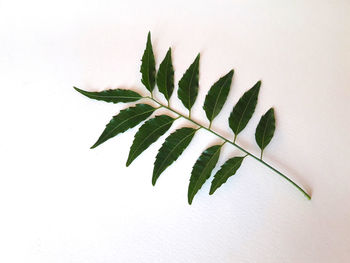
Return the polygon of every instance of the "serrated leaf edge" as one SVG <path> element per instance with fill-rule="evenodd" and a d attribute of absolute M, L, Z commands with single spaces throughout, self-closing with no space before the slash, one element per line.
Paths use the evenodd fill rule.
<path fill-rule="evenodd" d="M 129 121 L 134 118 L 139 116 L 145 114 L 152 112 L 153 112 L 157 109 L 147 104 L 144 105 L 147 105 L 153 108 L 151 109 L 153 110 L 146 111 L 139 114 L 135 115 L 131 118 L 122 122 L 116 126 L 109 132 L 105 135 L 109 134 L 113 133 L 113 131 L 119 127 L 127 121 Z M 99 145 L 106 141 L 104 141 L 101 143 L 99 143 L 99 142 L 101 138 L 102 137 L 100 137 L 93 146 L 90 147 L 90 149 L 96 148 Z M 113 120 L 114 117 L 118 116 L 118 115 L 114 116 L 113 117 L 111 120 Z M 105 126 L 107 127 L 107 126 L 109 123 Z M 107 136 L 103 136 L 105 137 Z"/>
<path fill-rule="evenodd" d="M 227 182 L 228 179 L 232 176 L 236 174 L 241 165 L 243 161 L 246 156 L 242 156 L 240 157 L 235 157 L 231 158 L 224 163 L 217 172 L 214 176 L 214 178 L 212 182 L 209 194 L 211 195 L 215 193 L 215 191 L 219 189 L 223 184 Z M 214 184 L 214 180 L 216 179 L 216 174 L 218 174 L 225 164 L 233 158 L 241 158 L 241 160 L 240 162 L 235 164 L 233 168 L 224 173 L 224 174 L 219 180 L 218 178 L 218 183 L 215 185 L 219 184 L 219 186 L 215 188 L 214 192 L 212 189 Z M 235 169 L 234 173 L 226 178 L 226 175 L 230 173 L 233 169 Z M 235 168 L 238 166 L 238 167 L 236 170 Z M 227 178 L 226 179 L 226 180 L 223 179 Z"/>
<path fill-rule="evenodd" d="M 219 156 L 217 156 L 217 160 L 219 158 L 222 145 L 216 145 L 212 146 L 203 151 L 195 163 L 195 164 L 193 167 L 197 164 L 197 161 L 201 158 L 204 153 L 204 152 L 213 147 L 218 146 L 218 148 L 215 152 L 210 158 L 207 163 L 209 163 L 214 159 L 212 158 L 216 158 L 216 155 L 219 154 Z M 188 203 L 191 205 L 195 196 L 202 187 L 203 185 L 203 183 L 201 187 L 199 187 L 197 191 L 193 190 L 196 189 L 200 180 L 197 177 L 197 181 L 195 183 L 194 187 L 192 188 L 193 192 L 192 193 L 188 193 Z M 203 170 L 203 171 L 207 169 L 208 167 L 207 165 Z M 204 182 L 210 178 L 211 174 L 209 176 Z M 216 165 L 217 161 L 216 159 L 216 162 L 213 168 L 214 169 Z M 205 173 L 201 173 L 202 175 Z M 190 180 L 191 182 L 191 179 Z"/>
<path fill-rule="evenodd" d="M 76 87 L 73 87 L 74 89 L 83 95 L 91 99 L 100 100 L 110 103 L 114 103 L 114 104 L 118 103 L 122 103 L 123 102 L 119 102 L 107 101 L 103 100 L 104 98 L 115 99 L 119 98 L 124 99 L 136 99 L 133 101 L 136 101 L 143 98 L 140 94 L 136 92 L 129 89 L 109 89 L 101 91 L 101 92 L 114 91 L 120 90 L 121 91 L 131 91 L 140 97 L 132 96 L 113 96 L 105 95 L 107 96 L 99 95 L 95 94 L 97 93 L 101 93 L 98 91 L 87 91 L 80 89 Z M 127 102 L 124 103 L 126 103 L 133 102 L 131 101 Z"/>
<path fill-rule="evenodd" d="M 179 145 L 186 139 L 191 136 L 193 137 L 196 132 L 199 129 L 196 129 L 190 128 L 193 129 L 193 132 L 192 133 L 187 135 L 186 137 L 182 138 L 180 142 L 177 145 L 177 146 L 172 149 L 167 156 L 162 162 L 160 166 L 158 167 L 162 167 L 164 163 L 169 157 L 174 150 Z M 158 172 L 162 169 L 158 168 L 158 170 L 153 172 L 152 180 L 152 184 L 155 185 L 156 181 L 157 181 L 160 175 L 160 173 L 157 178 L 154 178 L 154 175 L 159 173 Z M 185 128 L 187 127 L 182 127 L 182 128 L 179 129 Z M 177 131 L 176 129 L 175 133 Z M 174 160 L 175 161 L 178 159 Z M 191 127 L 188 127 L 189 128 Z"/>
<path fill-rule="evenodd" d="M 171 119 L 172 120 L 160 126 L 151 133 L 145 138 L 143 142 L 145 141 L 157 131 L 163 128 L 163 127 L 173 123 L 177 118 L 175 119 L 169 116 Z M 132 159 L 130 162 L 129 159 L 134 156 L 134 154 L 128 156 L 128 159 L 126 163 L 127 168 L 135 159 Z M 134 153 L 138 151 L 137 150 L 143 145 L 141 144 L 139 144 L 137 148 L 134 151 Z M 161 116 L 160 114 L 159 116 Z M 166 116 L 168 116 L 167 114 Z"/>

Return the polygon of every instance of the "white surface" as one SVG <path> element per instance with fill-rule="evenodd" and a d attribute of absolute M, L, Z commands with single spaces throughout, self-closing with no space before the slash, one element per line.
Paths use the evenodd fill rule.
<path fill-rule="evenodd" d="M 1 95 L 0 236 L 0 262 L 94 262 L 165 262 L 169 263 L 182 262 L 220 263 L 233 262 L 336 262 L 341 263 L 350 262 L 350 125 L 349 121 L 350 105 L 350 1 L 346 1 L 98 1 L 2 1 L 0 5 L 0 78 Z M 227 117 L 239 97 L 259 79 L 263 82 L 256 113 L 245 130 L 239 136 L 238 143 L 258 154 L 254 139 L 254 130 L 261 115 L 271 106 L 275 107 L 277 119 L 276 135 L 266 150 L 265 159 L 312 192 L 311 202 L 284 180 L 252 159 L 246 159 L 238 174 L 212 196 L 207 195 L 210 183 L 206 183 L 196 197 L 192 206 L 187 205 L 186 195 L 191 167 L 201 151 L 217 140 L 201 130 L 182 157 L 161 176 L 155 188 L 151 184 L 152 163 L 164 137 L 145 152 L 127 169 L 124 164 L 136 129 L 118 136 L 94 150 L 89 150 L 111 117 L 125 106 L 88 100 L 73 90 L 72 85 L 89 90 L 100 90 L 112 87 L 132 87 L 147 94 L 140 83 L 139 67 L 148 29 L 152 32 L 157 64 L 164 57 L 168 46 L 172 46 L 176 83 L 198 52 L 202 53 L 200 67 L 200 92 L 193 114 L 197 120 L 206 123 L 202 105 L 206 93 L 212 83 L 232 68 L 236 70 L 229 99 L 220 115 L 213 124 L 214 129 L 232 138 L 227 125 Z M 238 151 L 226 145 L 219 164 Z M 172 105 L 184 113 L 184 108 L 173 95 Z"/>

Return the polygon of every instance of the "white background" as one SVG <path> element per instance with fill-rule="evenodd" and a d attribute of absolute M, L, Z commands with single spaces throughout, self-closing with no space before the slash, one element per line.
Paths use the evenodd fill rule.
<path fill-rule="evenodd" d="M 0 167 L 0 262 L 126 262 L 130 263 L 177 262 L 225 263 L 230 262 L 350 262 L 350 122 L 350 2 L 346 0 L 324 1 L 134 1 L 2 1 L 0 5 L 0 114 L 1 118 Z M 141 86 L 139 68 L 147 33 L 151 29 L 157 65 L 172 45 L 176 84 L 197 53 L 201 51 L 200 74 L 200 91 L 193 113 L 195 119 L 207 125 L 202 106 L 206 92 L 217 79 L 233 68 L 235 75 L 227 103 L 213 124 L 213 129 L 228 137 L 233 138 L 227 124 L 228 116 L 239 97 L 259 79 L 263 81 L 256 112 L 246 128 L 238 137 L 238 143 L 255 153 L 259 152 L 254 140 L 254 131 L 260 117 L 271 105 L 275 108 L 277 123 L 275 136 L 265 152 L 265 159 L 312 193 L 312 201 L 308 201 L 299 191 L 282 178 L 252 159 L 247 158 L 238 173 L 212 196 L 208 195 L 210 181 L 206 183 L 195 198 L 192 207 L 187 204 L 187 189 L 191 168 L 201 151 L 219 140 L 204 131 L 200 131 L 182 156 L 162 174 L 155 188 L 151 184 L 152 167 L 155 156 L 165 137 L 154 144 L 126 169 L 125 163 L 136 128 L 112 139 L 93 150 L 89 150 L 110 118 L 126 106 L 89 100 L 73 90 L 72 85 L 92 91 L 110 88 L 132 88 L 146 95 L 146 90 Z M 226 144 L 218 164 L 240 152 Z M 174 92 L 172 106 L 186 113 Z M 174 127 L 186 124 L 179 120 Z"/>

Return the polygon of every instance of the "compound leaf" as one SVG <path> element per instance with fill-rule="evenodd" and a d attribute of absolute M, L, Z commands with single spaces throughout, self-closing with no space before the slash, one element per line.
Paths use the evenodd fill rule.
<path fill-rule="evenodd" d="M 162 172 L 175 161 L 176 161 L 190 143 L 194 135 L 197 130 L 189 127 L 185 127 L 177 130 L 168 136 L 163 144 L 160 148 L 155 160 L 153 173 L 152 180 L 152 184 L 154 185 Z"/>
<path fill-rule="evenodd" d="M 106 90 L 99 92 L 91 92 L 85 91 L 75 87 L 73 87 L 75 90 L 89 98 L 102 101 L 114 103 L 125 102 L 131 102 L 136 101 L 142 98 L 143 97 L 139 94 L 131 90 L 119 89 L 112 89 Z"/>
<path fill-rule="evenodd" d="M 155 61 L 151 40 L 151 36 L 150 31 L 148 34 L 146 46 L 142 59 L 142 62 L 140 72 L 142 73 L 142 77 L 141 81 L 150 92 L 152 92 L 154 88 L 155 84 L 155 76 L 156 72 L 155 67 Z"/>
<path fill-rule="evenodd" d="M 197 97 L 198 92 L 199 80 L 199 66 L 200 54 L 198 54 L 194 61 L 187 70 L 179 82 L 178 95 L 179 98 L 182 102 L 185 107 L 190 111 Z"/>
<path fill-rule="evenodd" d="M 230 88 L 234 71 L 232 70 L 229 72 L 224 76 L 219 79 L 210 89 L 205 99 L 204 105 L 203 108 L 205 111 L 207 117 L 210 122 L 210 124 L 217 115 L 218 115 L 222 108 L 227 98 Z"/>
<path fill-rule="evenodd" d="M 229 120 L 229 125 L 235 135 L 235 138 L 246 126 L 253 114 L 255 110 L 257 102 L 259 90 L 260 90 L 261 81 L 258 81 L 252 88 L 245 92 L 234 107 L 233 110 L 230 115 Z"/>
<path fill-rule="evenodd" d="M 197 160 L 194 166 L 193 165 L 188 192 L 188 203 L 191 204 L 195 195 L 210 176 L 212 171 L 215 167 L 219 157 L 220 153 L 221 145 L 215 145 L 205 150 L 200 156 Z"/>
<path fill-rule="evenodd" d="M 167 115 L 161 115 L 153 118 L 147 121 L 143 124 L 135 135 L 133 143 L 130 149 L 129 154 L 127 161 L 126 166 L 129 166 L 132 162 L 135 159 L 145 150 L 152 144 L 170 128 L 174 120 L 173 118 Z"/>
<path fill-rule="evenodd" d="M 164 95 L 168 102 L 174 90 L 174 72 L 172 62 L 171 53 L 171 49 L 170 47 L 164 59 L 160 65 L 159 68 L 157 76 L 157 83 L 159 91 Z"/>
<path fill-rule="evenodd" d="M 275 122 L 274 109 L 270 108 L 261 118 L 256 129 L 255 137 L 256 141 L 259 146 L 261 150 L 261 159 L 265 147 L 269 144 L 274 134 L 275 128 Z"/>
<path fill-rule="evenodd" d="M 150 116 L 156 109 L 151 106 L 147 104 L 136 104 L 136 107 L 130 107 L 124 110 L 120 111 L 120 113 L 112 118 L 112 120 L 107 124 L 105 129 L 95 144 L 90 148 L 94 148 L 111 138 L 119 134 L 124 132 L 129 129 L 134 127 Z"/>
<path fill-rule="evenodd" d="M 242 162 L 245 157 L 233 157 L 225 162 L 221 167 L 219 171 L 214 175 L 214 178 L 211 185 L 210 192 L 209 194 L 211 195 L 223 184 L 227 181 L 229 177 L 233 176 L 240 167 Z"/>

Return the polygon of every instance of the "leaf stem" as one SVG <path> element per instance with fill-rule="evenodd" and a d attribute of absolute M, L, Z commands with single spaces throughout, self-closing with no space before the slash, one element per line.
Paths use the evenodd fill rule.
<path fill-rule="evenodd" d="M 167 106 L 162 104 L 152 97 L 143 97 L 153 101 L 162 107 L 167 109 L 198 126 L 202 128 L 215 135 L 226 142 L 234 146 L 243 152 L 256 160 L 272 170 L 279 175 L 285 179 L 294 186 L 301 192 L 302 192 L 307 199 L 311 200 L 311 196 L 305 191 L 297 184 L 288 177 L 270 165 L 264 161 L 235 143 L 236 135 L 233 142 L 227 139 L 209 128 L 207 128 L 199 123 L 191 119 L 189 113 L 189 117 L 186 117 L 186 116 L 171 108 Z"/>

